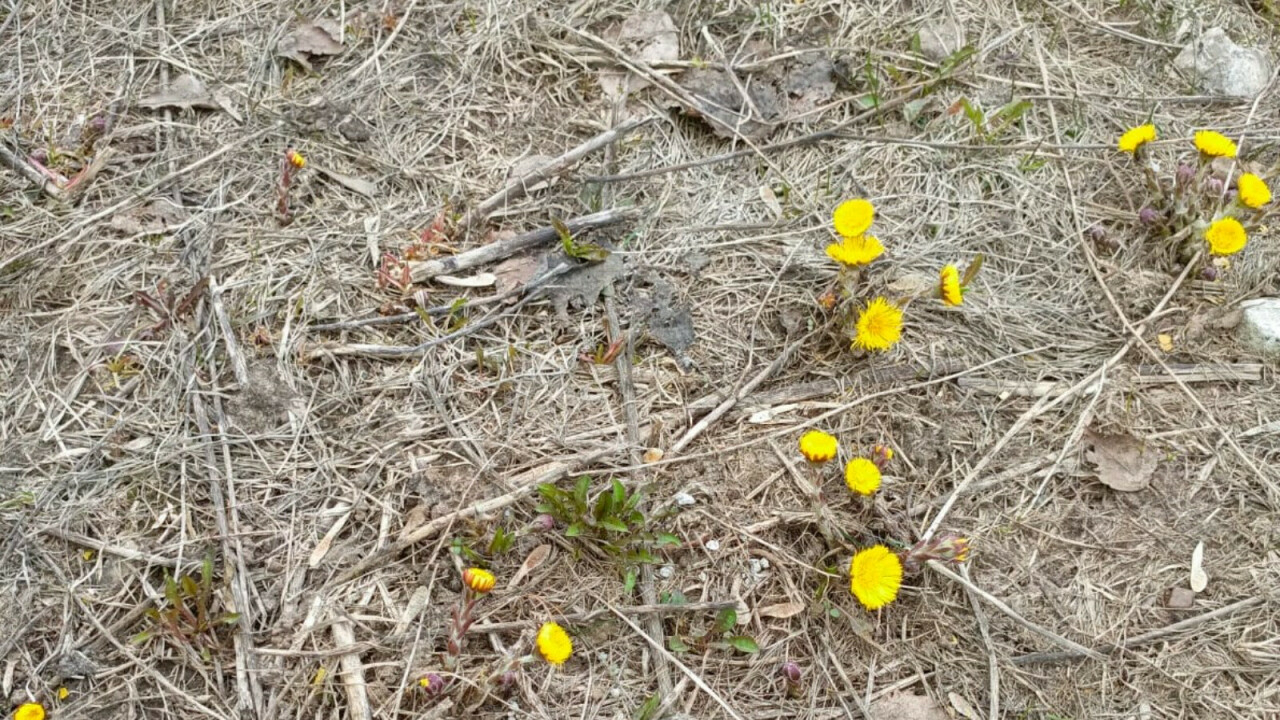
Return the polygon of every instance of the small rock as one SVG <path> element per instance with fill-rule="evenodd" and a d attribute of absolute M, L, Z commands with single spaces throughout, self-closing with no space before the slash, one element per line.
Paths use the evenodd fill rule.
<path fill-rule="evenodd" d="M 716 540 L 712 539 L 707 541 L 704 546 L 707 550 L 713 552 L 717 552 L 720 548 L 720 543 Z"/>
<path fill-rule="evenodd" d="M 1212 28 L 1186 46 L 1173 61 L 1176 68 L 1195 77 L 1201 92 L 1244 98 L 1254 97 L 1268 84 L 1271 73 L 1271 63 L 1269 57 L 1262 49 L 1240 47 L 1228 37 L 1222 28 Z"/>
<path fill-rule="evenodd" d="M 696 499 L 688 493 L 684 492 L 678 492 L 672 497 L 678 506 L 690 506 L 696 504 Z"/>
<path fill-rule="evenodd" d="M 674 574 L 674 569 L 671 565 L 666 565 L 658 569 L 658 575 L 664 579 L 670 579 Z"/>
<path fill-rule="evenodd" d="M 1237 331 L 1240 342 L 1248 349 L 1260 355 L 1270 358 L 1280 357 L 1280 298 L 1261 298 L 1241 303 L 1242 316 Z"/>
<path fill-rule="evenodd" d="M 751 571 L 752 576 L 757 578 L 766 573 L 770 566 L 768 559 L 764 558 L 756 558 L 754 557 L 749 559 L 750 573 Z"/>
<path fill-rule="evenodd" d="M 934 62 L 941 62 L 963 48 L 965 44 L 965 32 L 963 26 L 950 18 L 921 28 L 918 34 L 921 55 Z"/>
<path fill-rule="evenodd" d="M 1178 609 L 1188 609 L 1192 607 L 1195 598 L 1195 594 L 1192 590 L 1182 587 L 1176 587 L 1171 590 L 1167 604 L 1169 608 Z"/>

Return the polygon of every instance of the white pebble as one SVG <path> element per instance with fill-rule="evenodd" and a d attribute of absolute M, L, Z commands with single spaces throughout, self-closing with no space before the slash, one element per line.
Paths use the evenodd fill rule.
<path fill-rule="evenodd" d="M 665 579 L 671 578 L 674 573 L 674 568 L 670 565 L 659 568 L 658 573 L 659 576 Z"/>
<path fill-rule="evenodd" d="M 691 495 L 685 492 L 679 492 L 674 495 L 674 499 L 677 505 L 682 506 L 690 506 L 696 504 L 696 499 Z"/>
<path fill-rule="evenodd" d="M 713 539 L 706 542 L 704 546 L 708 551 L 715 552 L 720 549 L 720 543 L 716 540 Z"/>

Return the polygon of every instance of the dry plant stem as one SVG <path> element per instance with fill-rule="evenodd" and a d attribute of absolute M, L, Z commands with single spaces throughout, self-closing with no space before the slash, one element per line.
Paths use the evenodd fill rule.
<path fill-rule="evenodd" d="M 713 612 L 737 607 L 737 601 L 710 601 L 708 602 L 693 602 L 679 605 L 673 604 L 650 604 L 619 607 L 616 611 L 622 612 L 630 616 L 655 617 L 672 614 L 702 612 Z M 468 633 L 510 632 L 528 628 L 528 622 L 511 622 L 488 623 L 470 626 Z M 562 624 L 571 623 L 588 623 L 615 610 L 611 608 L 555 616 L 550 618 Z"/>
<path fill-rule="evenodd" d="M 1005 445 L 1035 418 L 1094 385 L 1095 380 L 1103 376 L 1122 360 L 1135 343 L 1131 338 L 1125 345 L 1089 375 L 1050 401 L 1047 396 L 1043 397 L 1016 421 L 955 488 L 926 531 L 921 536 L 921 541 L 926 541 L 934 535 L 959 497 Z M 1139 325 L 1136 331 L 1140 335 L 1145 329 L 1148 322 L 1159 315 L 1199 261 L 1199 253 L 1185 265 L 1182 272 L 1156 306 Z"/>
<path fill-rule="evenodd" d="M 788 345 L 777 358 L 748 381 L 738 390 L 725 399 L 710 412 L 691 427 L 671 448 L 670 455 L 679 453 L 738 403 L 785 365 L 791 355 L 810 335 L 805 335 Z"/>
<path fill-rule="evenodd" d="M 1026 619 L 1002 601 L 983 590 L 969 580 L 957 574 L 938 561 L 930 560 L 925 563 L 930 569 L 960 584 L 979 598 L 986 602 L 1028 630 L 1062 647 L 1095 660 L 1103 659 L 1102 655 L 1080 644 L 1059 635 Z"/>
<path fill-rule="evenodd" d="M 624 623 L 640 636 L 657 652 L 665 656 L 667 662 L 675 666 L 684 674 L 701 690 L 716 702 L 733 720 L 746 720 L 700 677 L 673 655 L 664 647 L 656 642 L 630 619 L 615 607 L 601 600 L 604 605 Z"/>
<path fill-rule="evenodd" d="M 192 410 L 201 434 L 209 483 L 209 491 L 217 527 L 222 540 L 224 557 L 224 571 L 229 578 L 235 610 L 240 616 L 234 636 L 236 652 L 236 674 L 239 708 L 243 712 L 254 712 L 260 716 L 263 708 L 262 693 L 256 668 L 252 667 L 253 639 L 251 632 L 254 622 L 253 610 L 247 586 L 248 571 L 243 562 L 243 554 L 239 538 L 238 525 L 229 520 L 228 505 L 219 474 L 213 446 L 214 439 L 205 406 L 199 390 L 191 392 Z M 224 420 L 219 427 L 227 426 Z"/>
<path fill-rule="evenodd" d="M 63 190 L 56 185 L 52 180 L 42 174 L 14 152 L 4 143 L 0 143 L 0 159 L 12 169 L 40 188 L 48 196 L 55 199 L 60 199 L 63 195 Z"/>
<path fill-rule="evenodd" d="M 112 555 L 126 559 L 152 565 L 172 568 L 176 570 L 198 566 L 201 562 L 194 560 L 181 560 L 155 555 L 123 547 L 113 545 L 76 533 L 58 528 L 41 528 L 41 533 L 84 547 L 93 549 L 99 552 Z"/>
<path fill-rule="evenodd" d="M 1097 652 L 1109 654 L 1142 646 L 1176 633 L 1193 628 L 1210 621 L 1230 616 L 1242 611 L 1267 603 L 1268 599 L 1264 597 L 1253 597 L 1189 618 L 1182 620 L 1152 631 L 1129 638 L 1118 643 L 1102 645 L 1096 648 Z M 1078 660 L 1091 656 L 1075 651 L 1068 652 L 1032 653 L 1012 658 L 1011 662 L 1015 665 L 1044 664 Z"/>
<path fill-rule="evenodd" d="M 372 716 L 364 673 L 364 666 L 357 652 L 347 652 L 340 657 L 343 685 L 346 696 L 349 716 L 353 720 L 369 720 Z M 333 623 L 331 630 L 335 645 L 339 648 L 352 648 L 355 644 L 353 628 L 349 621 L 341 620 Z"/>
<path fill-rule="evenodd" d="M 208 285 L 211 301 L 212 311 L 216 318 L 223 337 L 225 349 L 238 385 L 242 387 L 248 384 L 248 373 L 245 359 L 239 348 L 236 337 L 222 299 L 222 294 L 225 288 L 220 286 L 216 277 L 210 276 Z"/>
<path fill-rule="evenodd" d="M 369 556 L 330 583 L 330 587 L 353 580 L 389 561 L 405 550 L 443 530 L 459 520 L 480 516 L 505 508 L 533 492 L 539 484 L 554 482 L 573 472 L 577 472 L 604 456 L 616 452 L 618 448 L 610 447 L 591 451 L 565 459 L 552 462 L 511 479 L 519 485 L 506 494 L 466 507 L 430 521 L 404 538 Z"/>
<path fill-rule="evenodd" d="M 989 679 L 989 709 L 988 718 L 1001 718 L 999 711 L 999 668 L 997 656 L 991 639 L 988 619 L 976 593 L 966 586 L 966 591 L 973 609 L 987 656 Z M 961 564 L 959 573 L 964 579 L 971 582 L 968 564 Z"/>
<path fill-rule="evenodd" d="M 74 234 L 70 240 L 62 244 L 58 249 L 59 254 L 66 252 L 71 245 L 88 235 L 93 225 L 142 199 L 177 178 L 201 168 L 234 149 L 258 139 L 276 130 L 275 126 L 271 125 L 228 143 L 211 153 L 171 173 L 137 191 L 125 198 L 82 220 L 70 225 L 46 239 L 0 261 L 0 272 L 5 272 L 15 263 L 37 253 Z"/>
<path fill-rule="evenodd" d="M 560 238 L 554 227 L 548 226 L 508 239 L 483 246 L 447 258 L 409 263 L 412 282 L 421 282 L 439 275 L 465 270 L 507 258 L 519 252 L 549 243 Z M 638 216 L 640 208 L 614 208 L 589 215 L 568 220 L 564 222 L 571 232 L 576 234 L 588 230 L 616 224 Z"/>
<path fill-rule="evenodd" d="M 635 130 L 653 121 L 657 116 L 648 116 L 630 120 L 599 134 L 524 176 L 514 179 L 504 188 L 480 203 L 465 214 L 458 224 L 458 230 L 462 233 L 469 232 L 473 226 L 483 221 L 502 206 L 524 196 L 529 188 L 564 172 L 591 153 L 608 146 Z"/>

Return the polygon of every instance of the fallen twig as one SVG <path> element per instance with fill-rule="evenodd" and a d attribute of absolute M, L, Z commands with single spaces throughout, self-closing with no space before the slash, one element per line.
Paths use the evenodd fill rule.
<path fill-rule="evenodd" d="M 13 170 L 37 186 L 47 195 L 52 198 L 58 199 L 63 196 L 63 190 L 51 179 L 41 173 L 14 152 L 5 143 L 0 143 L 0 159 Z"/>
<path fill-rule="evenodd" d="M 506 258 L 524 250 L 548 243 L 559 238 L 559 232 L 553 227 L 547 226 L 512 238 L 493 243 L 445 258 L 409 263 L 412 282 L 420 282 L 438 276 L 472 268 Z M 573 234 L 619 223 L 639 215 L 639 208 L 615 208 L 565 221 L 566 225 Z"/>
<path fill-rule="evenodd" d="M 651 604 L 599 609 L 585 612 L 573 613 L 556 616 L 552 619 L 561 623 L 587 623 L 611 612 L 621 612 L 631 616 L 659 617 L 663 615 L 690 612 L 704 612 L 717 611 L 738 607 L 738 601 L 710 601 L 679 604 Z M 468 633 L 508 632 L 528 628 L 529 622 L 512 622 L 490 623 L 474 625 L 468 629 Z"/>
<path fill-rule="evenodd" d="M 233 370 L 237 383 L 242 387 L 248 384 L 248 375 L 246 363 L 243 355 L 240 351 L 236 337 L 222 299 L 222 294 L 225 288 L 219 285 L 215 277 L 209 276 L 208 287 L 211 299 L 212 311 L 216 318 L 223 337 L 225 348 Z"/>
<path fill-rule="evenodd" d="M 354 651 L 355 645 L 354 633 L 350 622 L 344 620 L 334 622 L 331 629 L 335 644 L 338 648 L 347 648 L 348 652 L 342 655 L 339 660 L 342 671 L 342 681 L 346 696 L 349 716 L 353 720 L 370 720 L 372 715 L 364 675 L 364 667 L 358 653 Z"/>
<path fill-rule="evenodd" d="M 195 567 L 200 564 L 199 560 L 191 559 L 180 560 L 173 558 L 165 557 L 111 544 L 80 534 L 54 527 L 40 529 L 41 534 L 52 536 L 76 545 L 96 550 L 100 553 L 112 555 L 134 561 L 181 570 L 185 567 Z"/>
<path fill-rule="evenodd" d="M 463 216 L 458 225 L 458 232 L 465 233 L 474 225 L 484 221 L 487 217 L 503 205 L 524 196 L 529 188 L 564 172 L 589 154 L 609 145 L 642 126 L 654 120 L 657 116 L 647 116 L 630 120 L 597 135 L 538 168 L 532 172 L 514 179 L 498 192 L 481 202 Z"/>
<path fill-rule="evenodd" d="M 1141 646 L 1168 636 L 1197 626 L 1209 621 L 1229 616 L 1264 603 L 1268 600 L 1263 597 L 1255 597 L 1236 602 L 1230 605 L 1170 624 L 1161 628 L 1114 643 L 1097 646 L 1095 652 L 1109 654 Z M 1012 658 L 1011 662 L 1015 665 L 1044 664 L 1078 660 L 1090 656 L 1077 651 L 1064 651 L 1047 653 L 1032 653 Z"/>

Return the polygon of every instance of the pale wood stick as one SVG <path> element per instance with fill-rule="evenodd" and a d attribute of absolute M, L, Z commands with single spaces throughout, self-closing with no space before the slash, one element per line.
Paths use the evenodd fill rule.
<path fill-rule="evenodd" d="M 458 230 L 465 233 L 473 226 L 483 221 L 500 207 L 524 196 L 529 188 L 564 172 L 591 153 L 609 145 L 657 118 L 653 115 L 630 120 L 597 135 L 529 173 L 514 179 L 503 188 L 468 211 L 458 223 Z"/>
<path fill-rule="evenodd" d="M 1059 635 L 1026 619 L 1006 604 L 967 579 L 954 572 L 938 561 L 930 560 L 926 565 L 932 570 L 960 584 L 979 598 L 991 605 L 1023 627 L 1060 646 L 1095 660 L 1103 659 L 1102 655 L 1076 642 Z"/>
<path fill-rule="evenodd" d="M 339 660 L 342 671 L 342 682 L 347 699 L 348 715 L 353 720 L 370 720 L 372 714 L 369 702 L 363 664 L 358 653 L 354 649 L 356 645 L 351 622 L 343 620 L 332 623 L 331 632 L 336 646 L 348 650 Z"/>
<path fill-rule="evenodd" d="M 208 286 L 211 299 L 212 311 L 216 318 L 224 340 L 224 346 L 233 369 L 233 373 L 239 386 L 243 387 L 248 384 L 248 375 L 246 363 L 243 354 L 239 351 L 238 343 L 222 299 L 222 294 L 225 288 L 219 285 L 216 277 L 210 276 Z"/>
<path fill-rule="evenodd" d="M 561 623 L 585 623 L 612 612 L 621 612 L 631 616 L 659 617 L 663 615 L 680 613 L 718 611 L 737 607 L 737 601 L 711 601 L 680 604 L 651 604 L 620 607 L 616 609 L 610 608 L 561 615 L 551 618 Z M 531 625 L 527 622 L 499 622 L 473 625 L 468 629 L 468 633 L 508 632 L 527 628 Z"/>
<path fill-rule="evenodd" d="M 1168 636 L 1200 625 L 1209 621 L 1229 616 L 1265 603 L 1267 599 L 1263 597 L 1250 598 L 1189 618 L 1182 620 L 1146 633 L 1129 638 L 1118 643 L 1107 644 L 1097 647 L 1098 652 L 1111 653 L 1141 646 Z M 1012 658 L 1011 662 L 1015 665 L 1023 665 L 1039 663 L 1053 663 L 1077 660 L 1087 656 L 1074 651 L 1047 653 L 1032 653 Z"/>
<path fill-rule="evenodd" d="M 420 282 L 441 275 L 472 268 L 506 258 L 525 250 L 549 243 L 560 236 L 554 227 L 548 226 L 509 239 L 493 243 L 444 258 L 409 263 L 412 282 Z M 568 220 L 564 222 L 572 234 L 616 224 L 635 217 L 639 214 L 639 208 L 614 208 L 589 215 Z"/>
<path fill-rule="evenodd" d="M 40 529 L 40 533 L 64 540 L 71 543 L 96 550 L 100 553 L 112 555 L 129 560 L 148 563 L 148 564 L 173 568 L 179 570 L 185 567 L 199 566 L 200 562 L 195 560 L 184 560 L 180 562 L 176 559 L 143 552 L 106 543 L 81 534 L 54 527 Z"/>

